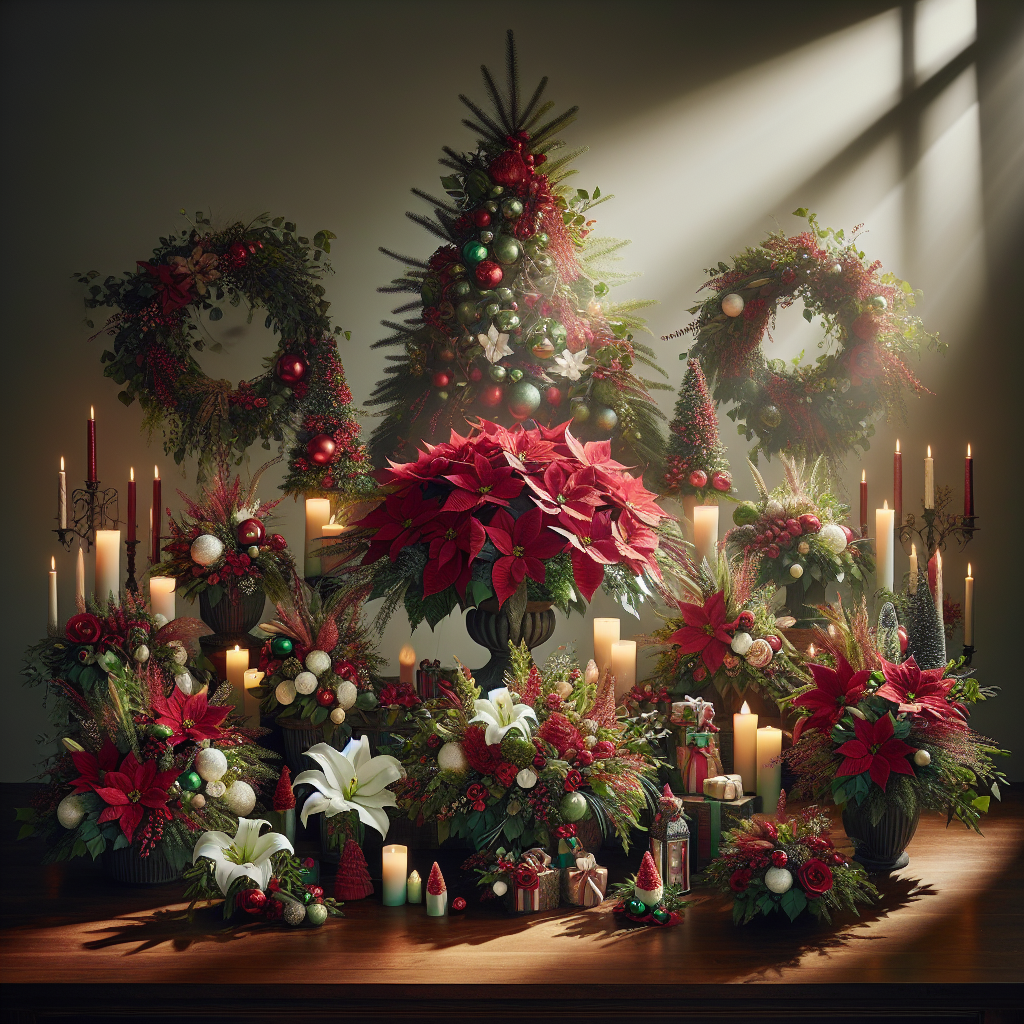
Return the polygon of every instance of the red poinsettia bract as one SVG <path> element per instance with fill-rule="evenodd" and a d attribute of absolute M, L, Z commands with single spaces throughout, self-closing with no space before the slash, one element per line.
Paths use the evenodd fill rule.
<path fill-rule="evenodd" d="M 87 750 L 72 752 L 71 757 L 80 775 L 71 782 L 74 793 L 79 794 L 91 791 L 103 782 L 105 774 L 116 768 L 121 754 L 109 737 L 105 737 L 100 749 L 95 755 Z"/>
<path fill-rule="evenodd" d="M 153 705 L 157 724 L 170 726 L 174 731 L 170 741 L 174 746 L 188 739 L 199 742 L 205 739 L 215 739 L 221 735 L 221 724 L 230 711 L 228 707 L 209 705 L 206 693 L 187 696 L 176 688 L 171 697 L 154 700 Z"/>
<path fill-rule="evenodd" d="M 423 585 L 425 597 L 445 590 L 454 584 L 460 597 L 464 598 L 472 564 L 486 541 L 485 529 L 477 519 L 468 513 L 443 513 L 437 517 L 436 528 L 441 532 L 430 541 L 427 564 L 424 570 Z"/>
<path fill-rule="evenodd" d="M 374 535 L 363 563 L 370 564 L 386 553 L 394 562 L 403 548 L 433 535 L 435 519 L 440 509 L 440 502 L 436 499 L 424 501 L 418 486 L 414 485 L 401 492 L 391 495 L 355 525 L 374 529 Z"/>
<path fill-rule="evenodd" d="M 133 753 L 129 752 L 122 762 L 118 770 L 107 772 L 103 786 L 95 787 L 95 792 L 107 805 L 100 814 L 98 822 L 118 821 L 126 838 L 130 843 L 146 809 L 165 809 L 168 796 L 168 788 L 178 775 L 177 768 L 158 773 L 155 761 L 149 760 L 139 763 Z"/>
<path fill-rule="evenodd" d="M 685 625 L 668 637 L 668 642 L 677 645 L 683 654 L 699 654 L 709 673 L 714 674 L 722 665 L 725 655 L 729 651 L 732 639 L 726 628 L 726 607 L 723 591 L 718 591 L 706 600 L 702 606 L 688 603 L 680 605 L 680 613 Z"/>
<path fill-rule="evenodd" d="M 492 584 L 500 606 L 514 593 L 527 576 L 543 584 L 546 570 L 542 560 L 550 558 L 563 549 L 564 543 L 558 536 L 544 525 L 544 512 L 534 507 L 516 519 L 503 509 L 498 511 L 486 529 L 487 535 L 501 554 L 492 566 Z"/>
<path fill-rule="evenodd" d="M 793 702 L 793 706 L 811 711 L 810 717 L 798 719 L 794 730 L 793 741 L 795 745 L 804 730 L 816 729 L 827 735 L 844 714 L 847 707 L 856 705 L 863 694 L 870 675 L 869 670 L 855 671 L 844 658 L 838 655 L 836 669 L 814 663 L 808 666 L 817 688 L 809 691 Z"/>
<path fill-rule="evenodd" d="M 895 737 L 892 716 L 887 714 L 873 723 L 859 718 L 854 719 L 855 738 L 844 743 L 836 751 L 845 758 L 837 772 L 837 776 L 857 776 L 868 770 L 871 778 L 884 792 L 891 772 L 914 776 L 914 771 L 906 757 L 916 749 Z"/>
<path fill-rule="evenodd" d="M 952 679 L 942 679 L 944 668 L 921 670 L 912 656 L 907 661 L 898 665 L 882 660 L 882 666 L 886 682 L 876 691 L 876 695 L 896 703 L 900 712 L 908 712 L 921 717 L 929 721 L 964 726 L 967 709 L 962 703 L 948 701 L 948 695 L 956 681 Z"/>

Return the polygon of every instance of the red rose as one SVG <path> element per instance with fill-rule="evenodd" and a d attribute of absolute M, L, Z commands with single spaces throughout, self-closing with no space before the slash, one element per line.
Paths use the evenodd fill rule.
<path fill-rule="evenodd" d="M 503 762 L 497 766 L 494 772 L 494 776 L 501 785 L 508 787 L 514 782 L 518 773 L 517 767 L 509 762 Z"/>
<path fill-rule="evenodd" d="M 539 886 L 539 879 L 537 871 L 532 867 L 525 865 L 518 866 L 514 873 L 514 883 L 517 888 L 528 890 L 536 890 Z"/>
<path fill-rule="evenodd" d="M 815 898 L 830 890 L 833 885 L 833 877 L 831 868 L 822 861 L 816 858 L 809 860 L 797 870 L 797 880 L 809 898 Z"/>
<path fill-rule="evenodd" d="M 570 769 L 566 776 L 564 787 L 566 792 L 574 792 L 582 785 L 583 781 L 581 773 L 575 769 Z"/>
<path fill-rule="evenodd" d="M 593 754 L 588 750 L 582 750 L 577 753 L 575 761 L 579 767 L 587 767 L 591 765 L 594 759 Z"/>
<path fill-rule="evenodd" d="M 574 823 L 560 825 L 556 827 L 553 832 L 554 837 L 558 839 L 567 839 L 577 836 L 577 827 Z"/>
<path fill-rule="evenodd" d="M 788 854 L 783 850 L 775 850 L 771 855 L 771 859 L 773 867 L 781 868 L 785 867 L 788 862 Z"/>
<path fill-rule="evenodd" d="M 427 746 L 433 749 L 439 748 L 442 744 L 441 738 L 435 733 L 431 733 L 427 740 Z"/>
<path fill-rule="evenodd" d="M 591 752 L 595 759 L 606 759 L 614 756 L 615 752 L 614 744 L 611 741 L 603 740 L 594 745 Z"/>
<path fill-rule="evenodd" d="M 257 888 L 244 889 L 237 893 L 236 898 L 236 905 L 247 913 L 253 914 L 257 914 L 263 911 L 267 902 L 267 898 L 264 892 Z"/>
<path fill-rule="evenodd" d="M 730 878 L 729 883 L 731 890 L 737 893 L 743 893 L 748 887 L 753 874 L 752 870 L 748 866 L 734 871 Z"/>
<path fill-rule="evenodd" d="M 473 809 L 478 812 L 483 812 L 486 807 L 486 799 L 489 794 L 487 789 L 482 785 L 478 783 L 474 783 L 468 787 L 466 796 L 473 806 Z"/>
<path fill-rule="evenodd" d="M 69 641 L 78 644 L 91 644 L 96 643 L 101 639 L 103 631 L 102 623 L 98 617 L 90 613 L 81 613 L 71 617 L 66 624 L 66 636 Z"/>

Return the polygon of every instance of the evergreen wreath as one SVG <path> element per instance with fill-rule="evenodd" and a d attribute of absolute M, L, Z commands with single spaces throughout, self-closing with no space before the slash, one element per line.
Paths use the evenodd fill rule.
<path fill-rule="evenodd" d="M 127 406 L 139 399 L 149 430 L 163 425 L 166 451 L 179 463 L 189 456 L 199 457 L 201 475 L 225 455 L 240 455 L 259 439 L 268 451 L 273 441 L 301 446 L 302 452 L 291 452 L 286 490 L 296 493 L 361 483 L 368 460 L 360 441 L 334 338 L 342 329 L 331 327 L 321 279 L 331 269 L 326 258 L 334 234 L 322 229 L 310 239 L 297 234 L 296 224 L 267 214 L 214 231 L 210 221 L 199 212 L 190 227 L 161 239 L 150 260 L 137 262 L 137 271 L 99 281 L 96 270 L 74 275 L 88 290 L 86 308 L 113 307 L 118 311 L 99 330 L 114 337 L 112 349 L 103 352 L 104 374 L 123 387 L 117 397 Z M 248 308 L 250 322 L 258 309 L 266 310 L 265 325 L 278 338 L 274 352 L 264 359 L 265 372 L 256 379 L 238 383 L 210 378 L 195 359 L 195 352 L 222 350 L 204 323 L 222 320 L 224 303 Z M 314 410 L 305 409 L 309 394 L 319 396 Z"/>
<path fill-rule="evenodd" d="M 748 441 L 757 438 L 750 458 L 781 452 L 813 459 L 823 454 L 834 461 L 847 451 L 869 448 L 875 420 L 882 412 L 889 418 L 905 417 L 904 392 L 928 393 L 906 364 L 905 357 L 946 348 L 911 312 L 917 295 L 908 283 L 881 271 L 880 261 L 869 262 L 855 242 L 859 225 L 848 242 L 842 230 L 819 227 L 816 216 L 801 207 L 793 215 L 807 220 L 809 229 L 792 237 L 774 231 L 764 242 L 707 271 L 711 278 L 703 287 L 714 293 L 689 311 L 698 317 L 680 333 L 694 333 L 696 344 L 680 357 L 698 358 L 707 376 L 714 379 L 714 401 L 734 403 L 728 414 Z M 820 316 L 825 332 L 818 348 L 830 348 L 809 365 L 798 356 L 789 369 L 782 360 L 766 359 L 760 343 L 774 325 L 777 310 L 789 306 L 802 299 L 806 321 Z"/>

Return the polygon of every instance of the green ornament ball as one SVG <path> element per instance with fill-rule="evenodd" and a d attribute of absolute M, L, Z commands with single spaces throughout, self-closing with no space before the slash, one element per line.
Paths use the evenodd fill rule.
<path fill-rule="evenodd" d="M 587 805 L 585 797 L 580 792 L 572 792 L 564 795 L 559 807 L 560 813 L 566 821 L 572 823 L 581 820 L 587 812 Z"/>
<path fill-rule="evenodd" d="M 871 298 L 870 303 L 873 308 L 880 310 L 886 310 L 888 303 L 884 295 L 876 295 Z"/>
<path fill-rule="evenodd" d="M 531 381 L 521 380 L 509 386 L 506 395 L 506 405 L 509 412 L 516 420 L 524 420 L 533 415 L 540 405 L 541 401 L 541 395 L 539 390 Z M 587 808 L 584 800 L 584 813 Z M 563 815 L 564 813 L 564 800 L 563 802 Z M 566 820 L 578 820 L 570 818 Z"/>
<path fill-rule="evenodd" d="M 449 398 L 449 394 L 447 390 L 442 390 L 437 392 L 437 397 L 439 401 L 443 402 L 447 402 Z"/>
<path fill-rule="evenodd" d="M 154 723 L 149 726 L 148 731 L 151 736 L 158 739 L 168 739 L 172 736 L 174 731 L 172 727 L 167 725 Z"/>
<path fill-rule="evenodd" d="M 468 299 L 459 303 L 456 309 L 456 316 L 460 323 L 467 325 L 474 324 L 480 320 L 482 315 L 477 305 L 474 301 Z"/>
<path fill-rule="evenodd" d="M 306 919 L 312 927 L 318 927 L 323 925 L 328 916 L 328 910 L 326 906 L 321 903 L 312 903 L 306 907 Z"/>
<path fill-rule="evenodd" d="M 286 637 L 278 636 L 271 641 L 271 652 L 275 659 L 283 659 L 288 657 L 292 653 L 294 645 L 292 640 Z"/>
<path fill-rule="evenodd" d="M 580 401 L 571 407 L 574 421 L 581 424 L 586 423 L 590 418 L 591 414 L 591 410 L 588 404 L 584 401 Z"/>
<path fill-rule="evenodd" d="M 487 230 L 482 230 L 479 235 L 480 242 L 486 245 L 488 245 L 494 241 L 494 232 Z"/>
<path fill-rule="evenodd" d="M 492 214 L 496 213 L 498 210 L 498 204 L 493 201 L 489 201 L 485 203 L 483 208 L 488 212 Z"/>
<path fill-rule="evenodd" d="M 519 242 L 514 238 L 507 236 L 500 236 L 491 249 L 495 259 L 500 263 L 505 265 L 509 265 L 513 264 L 519 260 L 522 254 L 522 248 Z"/>
<path fill-rule="evenodd" d="M 462 249 L 462 254 L 465 261 L 468 266 L 473 267 L 488 257 L 488 250 L 486 246 L 477 241 L 472 240 L 465 243 Z"/>
<path fill-rule="evenodd" d="M 500 364 L 493 364 L 488 371 L 491 379 L 497 383 L 501 383 L 504 382 L 508 374 L 507 368 Z"/>
<path fill-rule="evenodd" d="M 513 383 L 517 383 L 522 380 L 523 376 L 523 371 L 517 368 L 513 369 L 509 372 L 509 377 Z"/>
<path fill-rule="evenodd" d="M 769 429 L 773 429 L 779 426 L 782 420 L 782 414 L 780 409 L 774 404 L 769 404 L 764 406 L 759 410 L 758 417 L 762 425 Z"/>
<path fill-rule="evenodd" d="M 492 319 L 496 317 L 501 310 L 499 303 L 488 303 L 485 307 L 485 314 Z"/>
<path fill-rule="evenodd" d="M 567 341 L 568 333 L 566 327 L 561 323 L 557 321 L 549 321 L 548 333 L 552 339 L 556 344 L 560 342 L 564 345 Z"/>
<path fill-rule="evenodd" d="M 544 232 L 540 232 L 533 236 L 532 240 L 539 246 L 544 247 L 548 245 L 550 240 L 548 235 Z"/>
<path fill-rule="evenodd" d="M 644 917 L 647 913 L 647 906 L 637 898 L 633 898 L 625 902 L 625 910 L 634 917 Z"/>
<path fill-rule="evenodd" d="M 500 310 L 495 317 L 495 323 L 497 324 L 499 331 L 506 333 L 520 326 L 521 321 L 519 315 L 510 310 Z"/>
<path fill-rule="evenodd" d="M 469 281 L 463 280 L 459 280 L 454 283 L 451 290 L 455 298 L 462 299 L 468 298 L 472 292 L 472 286 Z"/>
<path fill-rule="evenodd" d="M 662 907 L 659 907 L 652 911 L 652 915 L 657 922 L 664 924 L 669 921 L 671 916 L 669 912 Z"/>
<path fill-rule="evenodd" d="M 449 275 L 453 278 L 460 278 L 465 276 L 466 272 L 466 267 L 460 263 L 450 265 L 449 270 Z"/>
<path fill-rule="evenodd" d="M 496 185 L 490 189 L 490 196 L 495 197 L 500 197 L 505 191 L 504 186 Z"/>
<path fill-rule="evenodd" d="M 524 208 L 522 202 L 517 199 L 507 199 L 502 204 L 502 214 L 505 219 L 510 220 L 518 219 L 523 213 Z"/>
<path fill-rule="evenodd" d="M 500 302 L 507 303 L 512 301 L 514 297 L 512 289 L 506 286 L 501 286 L 496 291 L 496 295 Z"/>
<path fill-rule="evenodd" d="M 606 433 L 611 433 L 615 428 L 618 422 L 618 417 L 614 409 L 608 407 L 604 407 L 597 411 L 594 418 L 595 425 L 602 431 Z"/>
<path fill-rule="evenodd" d="M 194 771 L 187 771 L 178 776 L 177 781 L 182 790 L 189 792 L 196 792 L 202 787 L 202 780 L 198 773 Z"/>

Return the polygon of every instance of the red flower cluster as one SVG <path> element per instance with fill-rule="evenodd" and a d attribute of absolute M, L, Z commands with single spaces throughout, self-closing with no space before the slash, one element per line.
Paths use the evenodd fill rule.
<path fill-rule="evenodd" d="M 394 490 L 358 525 L 374 533 L 363 564 L 375 562 L 386 554 L 393 562 L 408 545 L 427 545 L 428 559 L 423 581 L 425 597 L 453 587 L 464 599 L 472 567 L 488 539 L 498 551 L 491 568 L 491 584 L 502 605 L 527 577 L 543 584 L 546 562 L 563 551 L 570 554 L 576 587 L 589 601 L 603 580 L 605 566 L 624 562 L 634 573 L 660 574 L 653 556 L 659 542 L 654 529 L 665 515 L 650 492 L 610 456 L 610 442 L 579 443 L 566 428 L 508 429 L 482 420 L 466 438 L 453 431 L 449 443 L 426 446 L 416 461 L 394 466 L 384 474 Z M 514 515 L 510 503 L 529 497 L 533 506 Z"/>
<path fill-rule="evenodd" d="M 409 684 L 391 684 L 385 686 L 378 696 L 378 701 L 381 706 L 388 707 L 401 706 L 407 708 L 414 707 L 422 702 L 419 696 Z"/>

